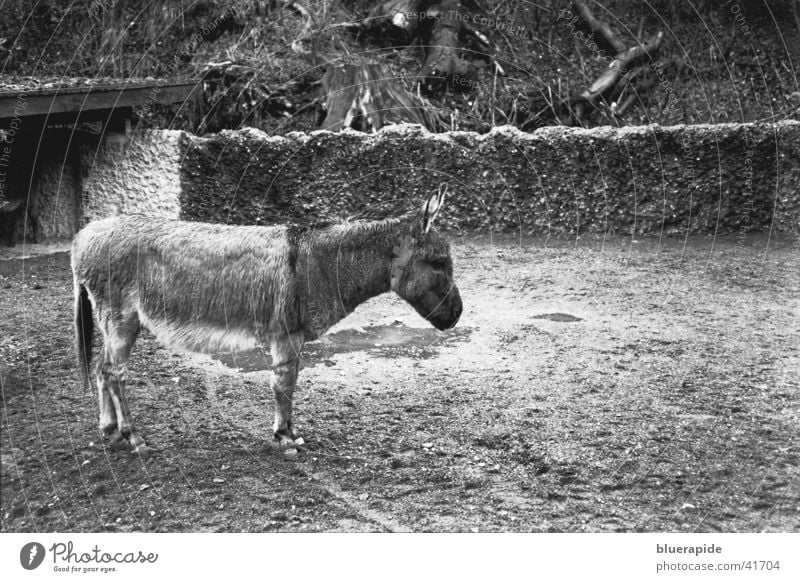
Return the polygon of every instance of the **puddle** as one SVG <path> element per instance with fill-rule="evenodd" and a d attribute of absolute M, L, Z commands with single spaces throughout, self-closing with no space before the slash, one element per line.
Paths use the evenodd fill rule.
<path fill-rule="evenodd" d="M 545 319 L 557 322 L 573 322 L 582 321 L 582 318 L 577 317 L 569 314 L 561 313 L 552 313 L 548 314 L 542 314 L 531 317 L 534 319 Z"/>
<path fill-rule="evenodd" d="M 326 335 L 321 340 L 306 343 L 301 355 L 302 367 L 309 368 L 320 364 L 334 366 L 333 358 L 335 354 L 359 351 L 369 352 L 385 358 L 402 357 L 429 358 L 435 356 L 440 347 L 465 339 L 472 332 L 470 328 L 457 327 L 445 332 L 440 332 L 433 328 L 411 328 L 399 322 L 390 325 L 374 326 L 356 329 L 348 329 Z M 212 358 L 226 366 L 246 373 L 271 369 L 271 357 L 260 348 L 251 351 L 232 353 L 228 352 L 213 354 Z"/>

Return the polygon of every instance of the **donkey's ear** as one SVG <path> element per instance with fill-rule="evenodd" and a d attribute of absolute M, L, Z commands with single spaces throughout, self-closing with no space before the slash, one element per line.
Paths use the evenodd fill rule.
<path fill-rule="evenodd" d="M 433 222 L 442 208 L 447 189 L 446 185 L 441 184 L 437 193 L 434 193 L 426 202 L 422 210 L 422 228 L 423 232 L 428 232 L 430 229 Z"/>

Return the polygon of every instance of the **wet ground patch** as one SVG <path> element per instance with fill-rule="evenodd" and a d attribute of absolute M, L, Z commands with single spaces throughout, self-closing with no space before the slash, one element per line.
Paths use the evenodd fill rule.
<path fill-rule="evenodd" d="M 582 321 L 582 318 L 574 316 L 570 314 L 556 312 L 558 313 L 549 313 L 536 315 L 532 316 L 532 319 L 539 319 L 548 320 L 560 323 L 570 323 L 575 322 Z"/>
<path fill-rule="evenodd" d="M 346 329 L 324 336 L 319 340 L 305 344 L 301 356 L 302 365 L 306 368 L 322 365 L 334 366 L 334 355 L 353 352 L 368 352 L 379 357 L 392 358 L 403 356 L 424 359 L 433 358 L 443 346 L 453 345 L 467 338 L 471 332 L 470 328 L 459 327 L 443 332 L 430 328 L 410 327 L 396 320 L 393 324 L 369 326 L 361 328 Z M 211 356 L 227 367 L 239 370 L 244 373 L 271 369 L 271 357 L 264 349 L 256 349 L 235 353 L 216 353 Z"/>

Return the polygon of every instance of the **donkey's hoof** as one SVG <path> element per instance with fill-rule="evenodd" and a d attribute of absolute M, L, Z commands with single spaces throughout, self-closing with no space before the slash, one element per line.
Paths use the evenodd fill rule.
<path fill-rule="evenodd" d="M 100 428 L 104 435 L 104 436 L 109 437 L 118 430 L 117 424 L 114 420 L 114 422 L 102 423 L 100 424 Z"/>
<path fill-rule="evenodd" d="M 115 431 L 109 435 L 109 448 L 112 450 L 121 450 L 130 448 L 130 443 L 119 431 Z"/>
<path fill-rule="evenodd" d="M 145 454 L 148 450 L 148 449 L 143 438 L 137 435 L 131 435 L 129 441 L 132 452 L 140 454 Z"/>
<path fill-rule="evenodd" d="M 286 430 L 283 430 L 278 432 L 274 432 L 274 440 L 282 447 L 287 448 L 291 448 L 295 445 L 294 436 Z"/>
<path fill-rule="evenodd" d="M 292 460 L 296 459 L 298 455 L 298 451 L 297 447 L 304 444 L 304 440 L 302 438 L 294 436 L 293 431 L 284 430 L 279 432 L 274 432 L 274 437 L 279 447 L 283 449 L 284 457 L 287 459 Z"/>

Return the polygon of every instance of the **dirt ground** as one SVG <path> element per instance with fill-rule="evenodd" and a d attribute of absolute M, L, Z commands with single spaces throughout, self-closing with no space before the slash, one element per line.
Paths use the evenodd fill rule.
<path fill-rule="evenodd" d="M 6 531 L 657 531 L 708 532 L 800 531 L 800 420 L 798 415 L 800 259 L 788 240 L 760 235 L 751 237 L 670 239 L 590 238 L 566 240 L 471 237 L 453 240 L 456 275 L 466 309 L 456 329 L 440 335 L 396 296 L 383 296 L 368 302 L 320 343 L 310 344 L 296 393 L 295 420 L 309 445 L 293 462 L 271 444 L 272 401 L 264 357 L 257 354 L 219 354 L 214 358 L 173 353 L 142 334 L 129 365 L 129 390 L 134 417 L 151 450 L 146 457 L 107 448 L 98 430 L 96 394 L 79 385 L 72 347 L 72 294 L 68 253 L 38 253 L 21 260 L 22 249 L 0 251 L 0 360 L 2 469 L 0 523 Z"/>

